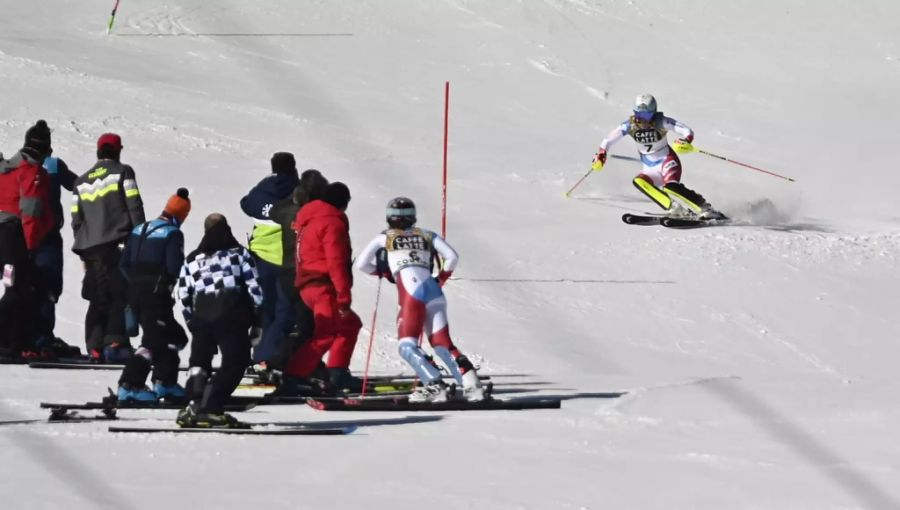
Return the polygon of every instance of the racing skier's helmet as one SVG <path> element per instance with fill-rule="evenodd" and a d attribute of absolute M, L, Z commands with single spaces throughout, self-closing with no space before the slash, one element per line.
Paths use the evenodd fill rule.
<path fill-rule="evenodd" d="M 635 100 L 635 104 L 633 110 L 635 118 L 642 121 L 646 122 L 650 121 L 657 112 L 657 103 L 655 98 L 649 94 L 641 94 Z"/>
<path fill-rule="evenodd" d="M 411 199 L 404 197 L 398 197 L 389 201 L 386 210 L 386 218 L 389 226 L 392 228 L 406 229 L 411 227 L 417 222 L 415 205 Z"/>

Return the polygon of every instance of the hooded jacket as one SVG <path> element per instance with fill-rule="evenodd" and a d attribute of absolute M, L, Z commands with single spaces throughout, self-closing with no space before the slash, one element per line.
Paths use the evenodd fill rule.
<path fill-rule="evenodd" d="M 297 275 L 295 285 L 300 288 L 316 283 L 333 285 L 337 295 L 337 302 L 340 307 L 349 307 L 351 303 L 351 294 L 352 278 L 350 272 L 352 251 L 349 235 L 349 222 L 345 214 L 339 209 L 321 200 L 313 200 L 301 208 L 296 217 L 295 226 L 297 231 L 296 266 Z"/>
<path fill-rule="evenodd" d="M 278 266 L 282 265 L 283 250 L 281 235 L 281 227 L 270 218 L 271 211 L 276 202 L 289 197 L 299 181 L 296 171 L 271 174 L 259 182 L 240 202 L 243 212 L 255 220 L 255 224 L 249 246 L 251 252 L 261 259 Z"/>
<path fill-rule="evenodd" d="M 37 161 L 23 152 L 19 152 L 9 160 L 0 160 L 0 222 L 11 221 L 17 219 L 21 221 L 28 250 L 35 250 L 47 234 L 54 228 L 55 220 L 50 204 L 50 177 Z"/>

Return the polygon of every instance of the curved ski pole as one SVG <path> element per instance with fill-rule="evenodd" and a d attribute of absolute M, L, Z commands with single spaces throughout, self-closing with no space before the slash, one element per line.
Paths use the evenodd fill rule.
<path fill-rule="evenodd" d="M 589 176 L 594 172 L 599 170 L 603 168 L 602 162 L 596 170 L 593 165 L 586 174 L 577 181 L 565 194 L 566 197 L 569 198 L 574 190 Z"/>
<path fill-rule="evenodd" d="M 681 143 L 675 142 L 673 145 L 673 150 L 679 154 L 684 154 L 696 152 L 730 163 L 764 173 L 792 182 L 797 182 L 793 178 L 778 174 L 774 172 L 760 168 L 744 163 L 716 154 L 695 147 L 689 143 Z"/>
<path fill-rule="evenodd" d="M 778 174 L 774 172 L 763 169 L 722 156 L 701 149 L 697 149 L 697 152 L 712 157 L 737 165 L 774 176 L 791 182 L 797 182 L 793 178 Z"/>
<path fill-rule="evenodd" d="M 362 390 L 361 395 L 365 397 L 368 380 L 368 374 L 374 339 L 378 307 L 379 303 L 383 278 L 379 276 L 376 295 L 376 300 L 372 318 L 372 323 L 366 359 L 366 364 L 364 373 Z"/>

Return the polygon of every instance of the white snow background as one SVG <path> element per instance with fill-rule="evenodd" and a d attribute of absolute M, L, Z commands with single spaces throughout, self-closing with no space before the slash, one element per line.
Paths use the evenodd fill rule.
<path fill-rule="evenodd" d="M 124 136 L 123 161 L 134 165 L 149 218 L 180 185 L 192 189 L 193 210 L 184 228 L 189 250 L 199 242 L 203 217 L 214 210 L 226 214 L 242 240 L 251 226 L 237 202 L 267 171 L 272 152 L 294 151 L 301 169 L 316 168 L 351 187 L 350 228 L 357 250 L 383 227 L 383 206 L 392 197 L 406 194 L 418 202 L 420 225 L 439 230 L 444 82 L 451 82 L 448 237 L 462 255 L 456 279 L 447 285 L 452 335 L 488 374 L 529 374 L 495 378 L 498 387 L 566 397 L 561 410 L 438 413 L 435 421 L 364 427 L 343 437 L 255 437 L 110 434 L 106 422 L 0 426 L 0 492 L 4 509 L 311 508 L 452 509 L 900 509 L 898 251 L 896 115 L 900 109 L 900 3 L 890 1 L 533 0 L 503 1 L 122 0 L 112 37 L 104 33 L 112 0 L 1 1 L 0 149 L 9 155 L 20 147 L 27 126 L 44 117 L 53 129 L 54 152 L 79 173 L 91 166 L 98 134 L 111 130 Z M 682 231 L 624 225 L 618 217 L 626 211 L 654 211 L 630 184 L 638 163 L 614 158 L 566 199 L 563 193 L 583 175 L 601 138 L 628 115 L 634 95 L 653 92 L 663 111 L 693 127 L 699 148 L 793 177 L 793 183 L 698 154 L 683 155 L 684 182 L 745 225 Z M 95 401 L 117 382 L 118 372 L 50 371 L 3 365 L 0 369 L 0 419 L 42 418 L 39 401 Z M 81 347 L 85 303 L 79 297 L 81 271 L 66 224 L 66 288 L 59 309 L 58 335 Z M 385 286 L 378 315 L 372 371 L 403 372 L 393 336 L 396 291 Z M 410 413 L 323 413 L 301 406 L 278 406 L 240 414 L 246 421 L 405 419 Z M 356 274 L 354 305 L 364 322 L 352 369 L 363 369 L 376 291 L 376 280 Z M 156 425 L 173 423 L 174 411 L 121 411 L 120 416 Z M 623 140 L 612 152 L 633 157 L 634 144 Z M 628 391 L 622 399 L 593 398 L 608 391 Z"/>

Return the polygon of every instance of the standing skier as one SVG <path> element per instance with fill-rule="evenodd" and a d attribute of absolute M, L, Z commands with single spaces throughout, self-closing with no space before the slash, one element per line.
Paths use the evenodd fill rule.
<path fill-rule="evenodd" d="M 272 219 L 271 214 L 272 209 L 277 202 L 289 197 L 299 181 L 294 154 L 287 152 L 277 152 L 270 158 L 271 174 L 264 178 L 241 199 L 240 205 L 245 214 L 253 218 L 255 223 L 248 250 L 253 254 L 259 274 L 259 284 L 263 291 L 262 322 L 263 330 L 261 339 L 253 351 L 253 360 L 262 367 L 266 367 L 268 363 L 276 354 L 282 341 L 294 328 L 293 311 L 289 297 L 278 283 L 279 274 L 283 261 L 283 252 L 281 226 Z"/>
<path fill-rule="evenodd" d="M 62 293 L 63 287 L 63 243 L 61 231 L 64 225 L 64 213 L 61 201 L 63 188 L 72 193 L 77 175 L 69 169 L 65 161 L 53 155 L 52 145 L 42 165 L 50 177 L 50 205 L 54 214 L 55 224 L 36 251 L 35 264 L 38 271 L 38 281 L 42 286 L 39 293 L 41 301 L 36 346 L 43 357 L 72 356 L 80 355 L 80 348 L 71 346 L 54 334 L 56 319 L 56 305 Z"/>
<path fill-rule="evenodd" d="M 184 317 L 192 334 L 189 378 L 186 390 L 192 403 L 179 413 L 176 422 L 183 427 L 237 427 L 242 425 L 235 418 L 224 412 L 225 401 L 239 384 L 250 359 L 250 339 L 249 330 L 254 324 L 256 312 L 262 302 L 262 292 L 257 282 L 258 274 L 253 257 L 234 237 L 224 215 L 212 213 L 204 221 L 205 233 L 197 249 L 187 256 L 181 270 L 177 291 L 183 307 Z M 221 354 L 220 366 L 212 377 L 212 360 L 218 350 Z"/>
<path fill-rule="evenodd" d="M 74 236 L 72 251 L 79 255 L 84 263 L 86 272 L 83 280 L 82 297 L 90 302 L 85 319 L 85 331 L 88 354 L 96 361 L 124 362 L 134 353 L 125 331 L 125 280 L 118 267 L 124 242 L 136 226 L 145 222 L 143 204 L 132 167 L 119 161 L 123 147 L 121 137 L 112 133 L 104 133 L 97 141 L 97 163 L 75 181 L 71 211 Z"/>
<path fill-rule="evenodd" d="M 41 164 L 50 153 L 50 131 L 45 121 L 41 120 L 28 129 L 22 149 L 9 160 L 0 159 L 0 268 L 2 272 L 2 286 L 6 288 L 0 301 L 0 349 L 6 350 L 7 355 L 14 358 L 28 358 L 36 356 L 34 342 L 39 321 L 38 310 L 41 303 L 40 290 L 42 286 L 34 263 L 37 251 L 55 224 L 50 204 L 50 178 Z"/>
<path fill-rule="evenodd" d="M 141 345 L 127 362 L 119 380 L 118 400 L 155 401 L 162 398 L 180 400 L 185 396 L 184 389 L 177 384 L 179 358 L 178 351 L 186 346 L 188 339 L 182 326 L 176 322 L 173 314 L 174 302 L 172 294 L 184 261 L 184 237 L 180 229 L 191 208 L 188 190 L 181 187 L 168 201 L 161 215 L 157 218 L 137 226 L 132 230 L 123 254 L 120 266 L 128 281 L 127 301 L 143 332 Z M 146 380 L 152 365 L 154 385 L 152 391 L 145 387 Z"/>
<path fill-rule="evenodd" d="M 366 273 L 386 278 L 397 285 L 400 309 L 397 322 L 400 356 L 409 363 L 423 383 L 409 398 L 409 402 L 445 402 L 448 398 L 448 387 L 443 381 L 440 373 L 418 345 L 418 339 L 424 330 L 436 354 L 443 362 L 463 389 L 464 399 L 471 401 L 485 400 L 485 394 L 471 361 L 457 349 L 450 338 L 446 299 L 441 289 L 458 263 L 458 254 L 442 237 L 431 231 L 414 227 L 417 220 L 415 204 L 409 198 L 399 197 L 388 202 L 386 215 L 389 228 L 371 241 L 356 260 L 356 268 Z M 439 262 L 440 271 L 436 279 L 432 276 L 435 257 Z"/>
<path fill-rule="evenodd" d="M 607 157 L 607 148 L 627 136 L 633 137 L 638 147 L 643 168 L 641 173 L 633 179 L 633 183 L 640 191 L 673 216 L 695 215 L 702 219 L 722 219 L 723 215 L 712 207 L 700 194 L 688 188 L 681 183 L 682 168 L 680 160 L 675 152 L 669 145 L 666 137 L 669 130 L 675 131 L 681 138 L 674 143 L 690 145 L 695 137 L 693 131 L 686 125 L 657 111 L 657 103 L 653 95 L 645 94 L 636 98 L 632 116 L 607 135 L 594 158 L 594 163 L 605 164 Z"/>
<path fill-rule="evenodd" d="M 295 222 L 297 233 L 296 264 L 296 286 L 304 303 L 312 310 L 314 327 L 312 338 L 298 347 L 286 367 L 284 381 L 278 392 L 285 395 L 296 394 L 308 391 L 310 378 L 325 352 L 329 352 L 327 366 L 329 377 L 328 390 L 358 392 L 362 390 L 362 381 L 350 374 L 349 366 L 362 322 L 351 308 L 352 266 L 348 219 L 345 212 L 350 200 L 350 191 L 342 182 L 333 182 L 326 187 L 321 199 L 311 201 L 299 209 Z"/>

